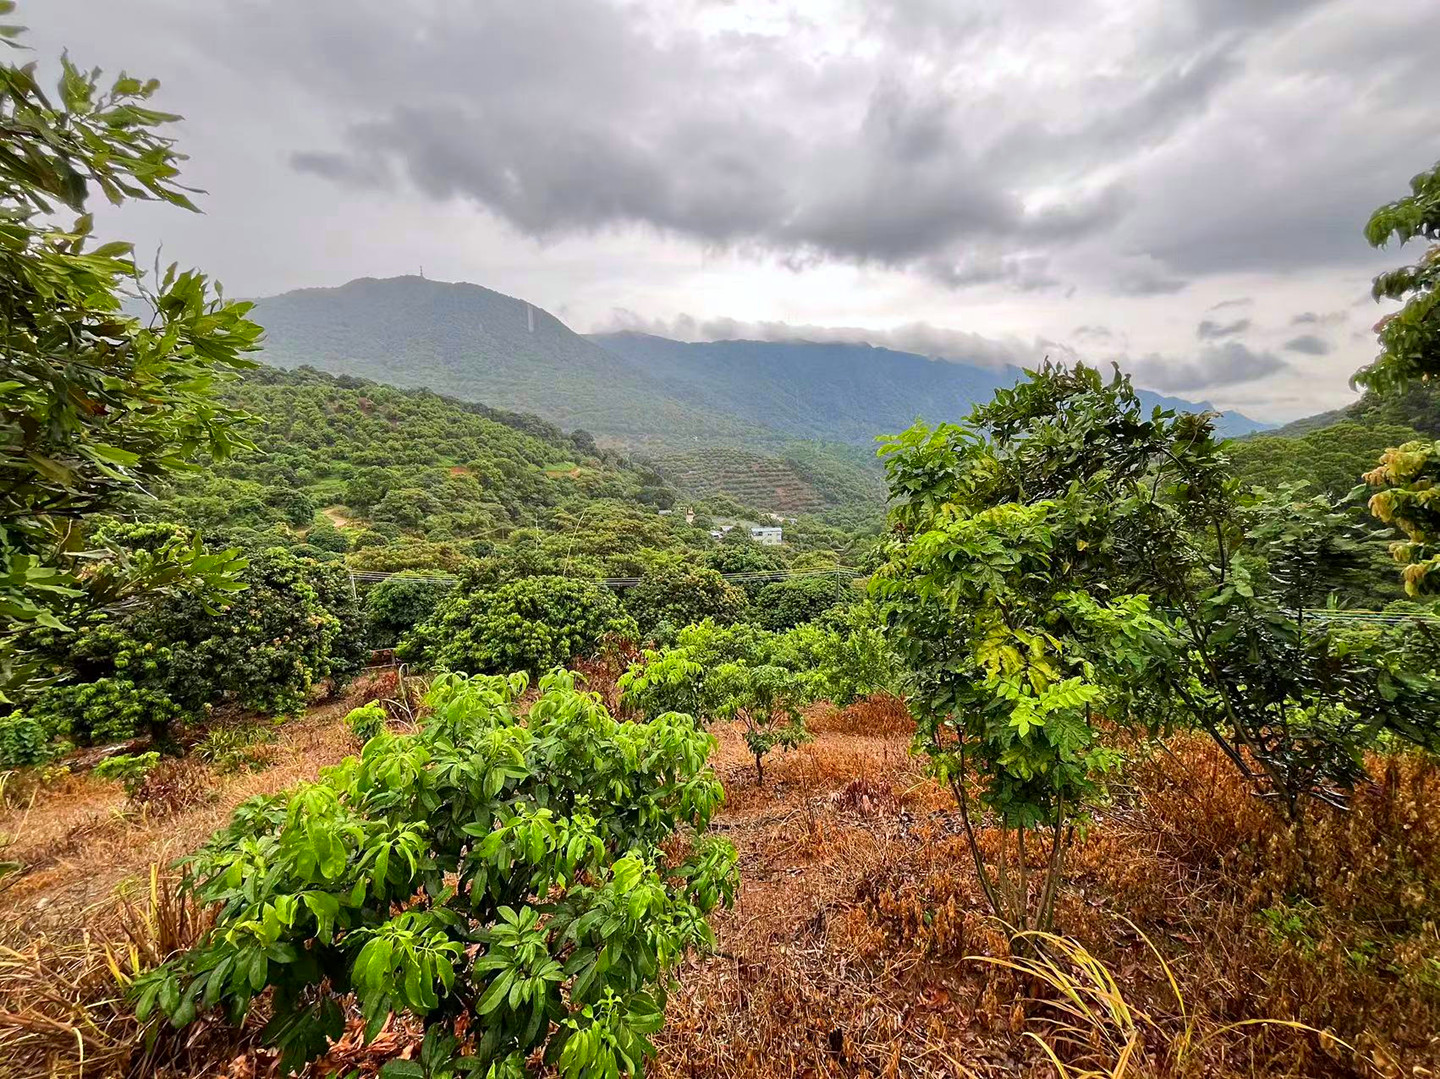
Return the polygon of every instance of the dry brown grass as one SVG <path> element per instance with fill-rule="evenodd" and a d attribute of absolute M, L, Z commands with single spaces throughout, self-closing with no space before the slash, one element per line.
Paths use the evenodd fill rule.
<path fill-rule="evenodd" d="M 235 806 L 254 795 L 273 793 L 314 777 L 322 766 L 335 763 L 355 750 L 342 720 L 354 698 L 324 704 L 278 730 L 273 765 L 262 771 L 219 776 L 195 763 L 183 763 L 184 782 L 168 782 L 153 806 L 128 804 L 120 784 L 75 777 L 63 778 L 58 790 L 41 789 L 27 802 L 0 813 L 0 830 L 10 841 L 3 860 L 18 862 L 22 868 L 0 880 L 0 945 L 20 948 L 43 933 L 57 940 L 75 941 L 86 923 L 82 912 L 109 898 L 124 880 L 147 872 L 152 864 L 164 865 L 193 850 L 227 821 Z"/>
<path fill-rule="evenodd" d="M 738 728 L 718 727 L 715 764 L 727 788 L 727 803 L 715 826 L 738 847 L 743 886 L 736 908 L 715 917 L 719 953 L 687 963 L 651 1075 L 795 1079 L 822 1076 L 1035 1076 L 1193 1077 L 1440 1075 L 1440 1003 L 1427 972 L 1440 971 L 1440 773 L 1420 758 L 1385 758 L 1347 816 L 1316 810 L 1302 832 L 1279 827 L 1271 808 L 1253 798 L 1208 741 L 1174 738 L 1163 751 L 1133 751 L 1126 789 L 1077 846 L 1058 928 L 1068 936 L 1054 949 L 1057 984 L 1035 970 L 1008 969 L 989 961 L 1009 957 L 1007 936 L 987 915 L 949 791 L 927 778 L 890 701 L 812 716 L 813 741 L 768 762 L 763 788 Z M 116 815 L 118 800 L 103 784 L 67 786 L 29 811 L 30 846 L 52 848 L 52 861 L 0 895 L 8 936 L 32 968 L 49 963 L 66 1000 L 96 1001 L 96 1025 L 117 1043 L 133 1036 L 109 978 L 96 973 L 94 939 L 54 932 L 36 941 L 47 909 L 71 926 L 106 918 L 93 912 L 117 881 L 192 848 L 249 794 L 289 787 L 354 748 L 341 717 L 353 700 L 327 706 L 282 730 L 276 767 L 220 780 L 215 803 L 185 810 L 164 821 Z M 273 1057 L 203 1026 L 183 1055 L 169 1042 L 164 1065 L 190 1074 L 270 1075 Z M 415 1030 L 401 1023 L 364 1048 L 354 1028 L 314 1073 L 372 1075 L 387 1056 L 414 1049 Z M 1331 1030 L 1358 1048 L 1291 1027 L 1248 1025 L 1261 1018 Z M 1098 1018 L 1065 1006 L 1066 983 Z"/>

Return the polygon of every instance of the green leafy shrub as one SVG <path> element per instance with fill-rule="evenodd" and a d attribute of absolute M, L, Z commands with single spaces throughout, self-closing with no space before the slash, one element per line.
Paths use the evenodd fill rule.
<path fill-rule="evenodd" d="M 743 616 L 750 602 L 743 591 L 727 583 L 718 571 L 699 566 L 679 565 L 652 570 L 624 595 L 623 606 L 635 619 L 642 634 L 658 640 L 657 629 L 663 625 L 678 629 L 709 618 L 719 625 L 731 624 Z"/>
<path fill-rule="evenodd" d="M 242 578 L 247 586 L 219 616 L 187 597 L 139 615 L 127 629 L 131 639 L 169 650 L 169 659 L 159 679 L 169 696 L 194 713 L 223 698 L 232 698 L 246 708 L 269 714 L 283 714 L 303 709 L 312 687 L 323 678 L 341 679 L 359 668 L 368 654 L 364 620 L 344 566 L 302 559 L 278 548 L 254 555 Z"/>
<path fill-rule="evenodd" d="M 322 1053 L 344 1029 L 343 996 L 355 993 L 372 1039 L 393 1011 L 418 1016 L 427 1026 L 424 1071 L 444 1075 L 462 1054 L 496 1075 L 524 1075 L 524 1058 L 538 1050 L 566 1076 L 637 1074 L 663 1019 L 667 973 L 688 951 L 714 943 L 705 915 L 733 897 L 735 852 L 725 841 L 699 836 L 722 799 L 721 786 L 705 761 L 714 743 L 688 716 L 669 714 L 648 722 L 618 722 L 566 672 L 554 671 L 541 680 L 539 697 L 522 720 L 514 708 L 526 678 L 441 676 L 430 692 L 431 715 L 417 734 L 380 733 L 355 756 L 288 794 L 251 800 L 188 864 L 188 886 L 200 903 L 219 905 L 216 925 L 199 946 L 137 979 L 133 993 L 141 1021 L 158 1011 L 182 1027 L 218 1005 L 238 1024 L 258 995 L 273 987 L 273 1016 L 263 1037 L 282 1051 L 281 1069 L 293 1070 Z M 455 1033 L 459 1017 L 466 1016 L 463 1042 Z"/>
<path fill-rule="evenodd" d="M 533 673 L 566 664 L 574 658 L 593 653 L 608 634 L 634 637 L 637 628 L 609 589 L 597 582 L 557 577 L 531 577 L 490 590 L 453 593 L 440 603 L 433 617 L 410 634 L 396 651 L 399 658 L 449 670 L 484 674 L 521 670 Z"/>
<path fill-rule="evenodd" d="M 373 701 L 367 704 L 352 710 L 347 714 L 345 722 L 355 736 L 363 743 L 380 734 L 386 727 L 387 716 L 384 706 L 378 701 Z"/>
<path fill-rule="evenodd" d="M 811 622 L 844 600 L 850 589 L 849 582 L 839 575 L 823 575 L 798 577 L 766 584 L 758 590 L 754 604 L 754 619 L 767 630 L 782 631 Z"/>
<path fill-rule="evenodd" d="M 63 748 L 52 740 L 50 729 L 40 720 L 16 711 L 0 720 L 0 767 L 18 767 L 42 764 L 53 759 Z"/>
<path fill-rule="evenodd" d="M 27 713 L 46 727 L 51 737 L 86 745 L 122 741 L 145 733 L 162 740 L 167 737 L 170 723 L 181 714 L 180 707 L 162 691 L 121 677 L 101 677 L 92 682 L 52 686 L 40 692 L 27 706 Z"/>
<path fill-rule="evenodd" d="M 103 780 L 117 780 L 122 782 L 127 795 L 133 797 L 140 787 L 145 778 L 160 762 L 160 755 L 158 751 L 151 751 L 141 754 L 121 754 L 106 759 L 97 764 L 93 770 L 93 776 Z"/>
<path fill-rule="evenodd" d="M 366 594 L 364 605 L 369 624 L 371 643 L 378 648 L 392 647 L 418 624 L 431 617 L 439 604 L 455 587 L 454 583 L 428 578 L 415 571 L 406 571 L 379 582 Z"/>
<path fill-rule="evenodd" d="M 809 740 L 800 709 L 811 699 L 811 684 L 800 675 L 772 663 L 753 667 L 742 663 L 727 663 L 715 668 L 705 680 L 705 692 L 712 714 L 720 718 L 741 720 L 745 728 L 745 741 L 754 758 L 758 784 L 764 782 L 763 757 L 776 746 L 789 749 Z"/>
<path fill-rule="evenodd" d="M 904 680 L 904 665 L 887 638 L 881 613 L 871 602 L 863 602 L 852 606 L 831 608 L 813 623 L 801 625 L 777 638 L 773 661 L 790 670 L 809 674 L 813 695 L 842 708 L 858 700 L 878 693 L 899 694 Z"/>

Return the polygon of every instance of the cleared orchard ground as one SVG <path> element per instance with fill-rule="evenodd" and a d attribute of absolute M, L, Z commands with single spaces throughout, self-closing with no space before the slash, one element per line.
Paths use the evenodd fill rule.
<path fill-rule="evenodd" d="M 718 826 L 741 852 L 742 893 L 735 909 L 717 916 L 718 954 L 682 968 L 652 1076 L 1054 1076 L 1057 1069 L 1031 1034 L 1043 1036 L 1076 1074 L 1109 1074 L 1129 1043 L 1128 1076 L 1424 1075 L 1440 1066 L 1440 995 L 1426 973 L 1440 968 L 1435 922 L 1440 859 L 1433 823 L 1440 808 L 1440 773 L 1417 758 L 1386 758 L 1348 816 L 1315 815 L 1304 838 L 1276 831 L 1270 810 L 1248 794 L 1209 742 L 1182 738 L 1153 755 L 1134 748 L 1122 795 L 1079 846 L 1059 925 L 1113 971 L 1133 1019 L 1112 1023 L 1118 1011 L 1082 995 L 1097 1015 L 1070 1041 L 1058 1030 L 1054 991 L 973 957 L 1005 957 L 1005 936 L 986 914 L 952 799 L 909 754 L 908 719 L 896 701 L 812 711 L 813 743 L 775 758 L 761 789 L 739 730 L 722 726 L 714 762 L 729 792 Z M 127 812 L 115 785 L 78 780 L 4 816 L 12 857 L 36 859 L 0 892 L 0 922 L 8 952 L 0 966 L 0 1054 L 13 1075 L 80 1075 L 77 1045 L 87 1045 L 87 1075 L 126 1074 L 116 1047 L 135 1034 L 118 1005 L 99 941 L 125 939 L 113 888 L 127 878 L 142 911 L 152 863 L 196 846 L 243 797 L 293 784 L 356 747 L 342 717 L 351 700 L 321 708 L 284 727 L 269 769 L 205 780 L 211 793 L 200 803 L 155 820 Z M 213 1022 L 159 1040 L 154 1058 L 131 1057 L 128 1074 L 261 1076 L 273 1072 L 273 1055 L 256 1047 L 259 1013 L 238 1041 Z M 374 1074 L 386 1059 L 414 1051 L 416 1031 L 394 1025 L 370 1048 L 360 1044 L 357 1021 L 311 1075 Z M 1280 1026 L 1225 1027 L 1252 1019 L 1285 1020 L 1327 1029 L 1354 1045 Z M 113 1044 L 79 1029 L 76 1004 L 100 1019 Z M 1325 902 L 1314 910 L 1286 902 L 1301 884 Z M 1180 1004 L 1155 950 L 1175 973 Z"/>

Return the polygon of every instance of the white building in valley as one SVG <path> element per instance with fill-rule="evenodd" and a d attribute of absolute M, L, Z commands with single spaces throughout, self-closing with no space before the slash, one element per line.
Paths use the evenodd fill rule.
<path fill-rule="evenodd" d="M 759 544 L 768 546 L 781 545 L 783 541 L 782 528 L 777 526 L 757 526 L 750 526 L 749 532 L 751 539 Z"/>

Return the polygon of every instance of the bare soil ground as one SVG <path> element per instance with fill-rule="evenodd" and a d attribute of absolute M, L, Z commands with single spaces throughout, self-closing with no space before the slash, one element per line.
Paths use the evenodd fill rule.
<path fill-rule="evenodd" d="M 820 708 L 811 715 L 814 741 L 768 762 L 762 788 L 739 731 L 721 727 L 715 765 L 729 793 L 717 826 L 739 849 L 743 889 L 735 909 L 716 915 L 717 953 L 683 966 L 650 1074 L 662 1077 L 957 1076 L 1427 1076 L 1440 1074 L 1440 943 L 1434 917 L 1440 890 L 1440 773 L 1411 757 L 1376 764 L 1376 780 L 1345 818 L 1313 820 L 1301 840 L 1276 825 L 1272 812 L 1242 788 L 1206 742 L 1180 739 L 1157 757 L 1137 755 L 1121 797 L 1078 844 L 1058 926 L 1105 962 L 1133 1013 L 1130 1029 L 1098 1013 L 1084 1037 L 1068 1041 L 1057 1033 L 1055 993 L 979 958 L 1007 956 L 1006 936 L 986 912 L 952 798 L 911 754 L 903 708 L 864 704 L 842 713 Z M 105 931 L 117 887 L 194 848 L 246 797 L 291 786 L 356 749 L 342 718 L 353 700 L 326 705 L 283 727 L 272 766 L 261 772 L 211 777 L 206 801 L 157 820 L 128 808 L 117 785 L 73 779 L 0 816 L 10 847 L 3 857 L 27 866 L 0 885 L 0 951 L 42 958 L 35 941 L 62 941 Z M 145 1075 L 272 1075 L 274 1057 L 255 1046 L 253 1026 L 239 1041 L 212 1031 Z M 353 1031 L 311 1073 L 373 1075 L 385 1058 L 414 1051 L 414 1033 L 398 1024 L 367 1049 Z M 6 1054 L 6 1025 L 26 1004 L 0 973 L 0 1075 L 80 1075 L 61 1038 L 40 1067 Z M 1288 901 L 1303 880 L 1320 905 Z M 1033 1034 L 1044 1038 L 1069 1070 L 1061 1072 Z M 1126 1039 L 1135 1043 L 1120 1071 L 1113 1071 Z"/>

